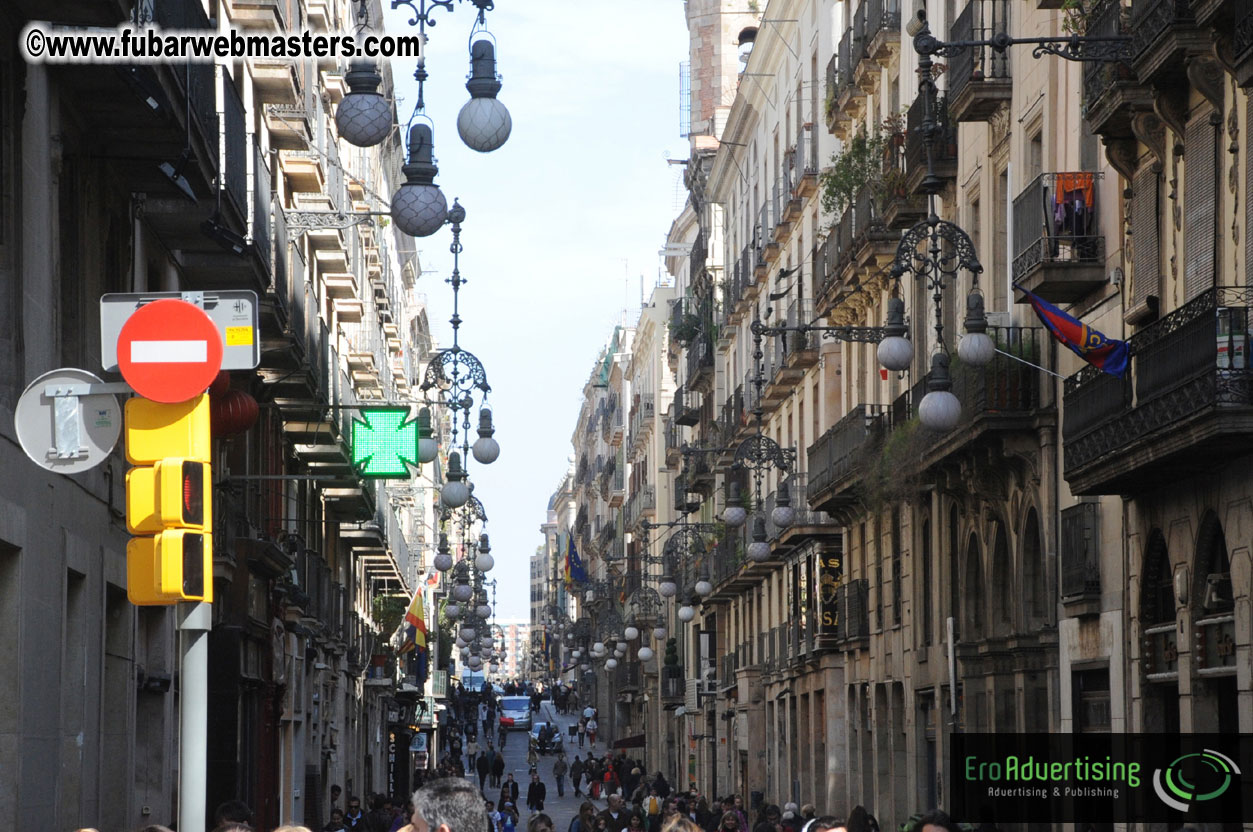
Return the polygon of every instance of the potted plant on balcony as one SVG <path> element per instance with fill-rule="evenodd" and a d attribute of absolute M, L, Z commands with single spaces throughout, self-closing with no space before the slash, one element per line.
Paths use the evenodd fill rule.
<path fill-rule="evenodd" d="M 704 331 L 704 324 L 699 315 L 684 312 L 671 326 L 671 337 L 673 341 L 684 347 L 688 346 L 698 338 Z"/>
<path fill-rule="evenodd" d="M 881 175 L 883 151 L 886 143 L 881 135 L 868 136 L 863 129 L 849 141 L 842 152 L 833 155 L 831 165 L 820 174 L 820 184 L 823 212 L 837 216 L 853 203 L 860 188 L 867 183 L 876 181 Z"/>

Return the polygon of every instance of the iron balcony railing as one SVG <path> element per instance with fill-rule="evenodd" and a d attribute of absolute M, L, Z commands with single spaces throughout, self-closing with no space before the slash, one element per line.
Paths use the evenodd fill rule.
<path fill-rule="evenodd" d="M 845 31 L 840 41 L 838 52 L 837 89 L 837 96 L 846 89 L 853 86 L 853 72 L 856 61 L 855 52 L 860 53 L 860 40 L 854 41 L 853 29 L 850 25 Z"/>
<path fill-rule="evenodd" d="M 867 41 L 866 36 L 866 14 L 868 3 L 864 2 L 859 2 L 853 15 L 851 47 L 852 51 L 851 61 L 855 72 L 856 65 L 867 57 L 866 52 Z"/>
<path fill-rule="evenodd" d="M 655 413 L 655 401 L 654 394 L 648 393 L 639 395 L 631 410 L 630 425 L 631 442 L 635 442 L 645 436 L 651 428 Z"/>
<path fill-rule="evenodd" d="M 834 521 L 828 513 L 824 511 L 812 510 L 809 505 L 809 496 L 812 492 L 809 482 L 811 471 L 799 471 L 792 474 L 789 479 L 790 497 L 795 516 L 793 527 L 809 527 L 833 525 Z"/>
<path fill-rule="evenodd" d="M 695 385 L 704 373 L 713 367 L 715 353 L 712 341 L 707 334 L 700 334 L 688 347 L 686 351 L 687 383 L 689 388 Z"/>
<path fill-rule="evenodd" d="M 1098 264 L 1104 262 L 1104 237 L 1099 231 L 1094 203 L 1097 183 L 1101 176 L 1101 172 L 1078 171 L 1045 173 L 1038 176 L 1014 199 L 1013 208 L 1014 257 L 1012 272 L 1015 281 L 1040 264 L 1061 263 L 1085 263 Z"/>
<path fill-rule="evenodd" d="M 249 237 L 260 259 L 269 274 L 273 274 L 273 243 L 271 231 L 271 207 L 272 197 L 270 185 L 270 171 L 266 155 L 254 136 L 253 169 L 251 202 L 252 208 L 249 229 Z"/>
<path fill-rule="evenodd" d="M 1111 89 L 1115 80 L 1134 77 L 1129 66 L 1113 62 L 1091 61 L 1083 63 L 1083 83 L 1085 108 L 1091 112 L 1102 96 Z M 1128 35 L 1128 30 L 1124 5 L 1118 0 L 1096 0 L 1086 17 L 1086 34 L 1093 37 L 1112 37 Z"/>
<path fill-rule="evenodd" d="M 813 444 L 807 450 L 808 496 L 814 496 L 830 490 L 851 476 L 858 459 L 859 453 L 871 440 L 882 436 L 883 432 L 892 426 L 891 411 L 882 404 L 859 404 L 851 410 Z M 793 505 L 800 505 L 794 500 Z"/>
<path fill-rule="evenodd" d="M 1010 62 L 1008 52 L 995 50 L 988 45 L 959 50 L 951 59 L 948 74 L 948 93 L 951 98 L 957 98 L 968 84 L 980 82 L 987 79 L 1006 79 L 1010 77 Z M 1008 31 L 1009 13 L 1009 0 L 971 0 L 954 21 L 950 31 L 950 40 L 986 40 L 998 33 Z"/>
<path fill-rule="evenodd" d="M 777 211 L 772 210 L 775 202 L 773 193 L 768 193 L 764 199 L 758 211 L 757 248 L 758 263 L 765 263 L 764 251 L 765 247 L 772 242 L 773 229 L 778 215 Z"/>
<path fill-rule="evenodd" d="M 643 517 L 645 512 L 654 510 L 656 502 L 656 491 L 654 485 L 646 485 L 637 490 L 628 498 L 626 512 L 626 527 L 633 530 Z"/>
<path fill-rule="evenodd" d="M 1065 469 L 1069 472 L 1204 410 L 1253 406 L 1253 374 L 1248 365 L 1250 307 L 1253 303 L 1253 288 L 1212 288 L 1129 338 L 1130 367 L 1122 379 L 1103 373 L 1090 366 L 1067 378 L 1064 385 L 1063 422 Z"/>
<path fill-rule="evenodd" d="M 837 619 L 835 628 L 835 637 L 837 642 L 845 646 L 851 646 L 855 642 L 867 639 L 870 633 L 869 620 L 869 596 L 868 579 L 854 579 L 845 582 L 837 588 L 836 597 Z"/>
<path fill-rule="evenodd" d="M 736 652 L 730 652 L 720 658 L 720 666 L 719 683 L 722 688 L 728 688 L 734 686 L 737 682 L 738 656 Z"/>
<path fill-rule="evenodd" d="M 218 120 L 215 89 L 217 84 L 216 68 L 213 63 L 188 61 L 172 72 L 176 82 L 188 98 L 193 121 L 198 123 L 205 140 L 205 148 L 210 158 L 205 161 L 208 167 L 218 170 L 219 164 Z M 165 30 L 212 29 L 201 0 L 166 0 L 153 5 L 153 21 Z M 181 113 L 183 108 L 181 104 L 173 109 Z"/>
<path fill-rule="evenodd" d="M 888 35 L 899 34 L 901 19 L 900 0 L 867 0 L 863 4 L 867 6 L 865 38 L 868 44 L 881 33 Z"/>
<path fill-rule="evenodd" d="M 692 247 L 689 259 L 689 279 L 695 281 L 705 270 L 708 251 L 707 246 L 707 235 L 703 228 L 698 231 Z"/>
<path fill-rule="evenodd" d="M 1132 55 L 1138 58 L 1148 51 L 1167 30 L 1176 25 L 1193 25 L 1195 21 L 1189 0 L 1136 0 L 1131 6 L 1130 30 Z"/>
<path fill-rule="evenodd" d="M 224 165 L 221 173 L 222 185 L 226 195 L 240 216 L 247 218 L 250 214 L 248 200 L 248 184 L 249 142 L 246 125 L 246 115 L 244 105 L 236 89 L 229 70 L 224 66 L 219 68 L 219 77 L 222 109 L 219 115 L 224 151 Z"/>
<path fill-rule="evenodd" d="M 799 188 L 803 177 L 816 175 L 818 171 L 818 139 L 817 132 L 809 125 L 804 125 L 801 129 L 796 143 L 790 156 L 790 182 L 794 194 Z"/>
<path fill-rule="evenodd" d="M 926 96 L 920 93 L 908 109 L 906 117 L 905 157 L 907 174 L 912 178 L 927 169 L 927 152 L 922 129 L 926 108 Z M 932 161 L 936 168 L 955 166 L 957 158 L 957 125 L 950 122 L 947 97 L 941 96 L 936 99 L 937 109 L 935 119 L 938 130 L 932 150 Z"/>
<path fill-rule="evenodd" d="M 735 390 L 730 394 L 722 405 L 718 421 L 723 440 L 729 443 L 742 426 L 747 425 L 747 416 L 744 405 L 743 386 L 737 386 Z"/>
<path fill-rule="evenodd" d="M 838 276 L 840 253 L 839 242 L 835 233 L 829 233 L 819 247 L 813 264 L 814 286 L 813 297 L 821 297 L 827 293 Z"/>

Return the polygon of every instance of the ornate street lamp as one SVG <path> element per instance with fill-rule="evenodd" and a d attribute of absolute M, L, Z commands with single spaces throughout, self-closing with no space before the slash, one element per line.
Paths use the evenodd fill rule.
<path fill-rule="evenodd" d="M 919 57 L 918 75 L 924 115 L 919 129 L 926 151 L 927 171 L 920 188 L 928 197 L 928 216 L 903 233 L 891 271 L 898 283 L 904 275 L 911 274 L 931 292 L 935 314 L 936 349 L 931 358 L 928 391 L 917 407 L 921 425 L 935 431 L 949 431 L 960 421 L 961 405 L 951 390 L 950 361 L 943 331 L 942 304 L 945 286 L 954 286 L 962 269 L 971 275 L 971 289 L 966 300 L 965 332 L 956 349 L 963 364 L 975 367 L 987 366 L 998 349 L 986 331 L 988 326 L 978 279 L 983 270 L 969 235 L 957 224 L 938 218 L 934 199 L 945 183 L 933 171 L 934 150 L 943 128 L 937 123 L 938 108 L 933 55 L 950 58 L 973 48 L 989 48 L 1002 55 L 1013 45 L 1031 45 L 1033 58 L 1048 54 L 1079 62 L 1118 62 L 1127 60 L 1130 48 L 1129 36 L 1083 36 L 1016 38 L 1000 31 L 985 39 L 947 42 L 938 40 L 930 31 L 924 2 L 905 28 Z M 889 301 L 888 320 L 877 356 L 885 369 L 899 371 L 908 368 L 914 350 L 906 347 L 907 330 L 903 316 L 903 302 L 898 306 Z"/>

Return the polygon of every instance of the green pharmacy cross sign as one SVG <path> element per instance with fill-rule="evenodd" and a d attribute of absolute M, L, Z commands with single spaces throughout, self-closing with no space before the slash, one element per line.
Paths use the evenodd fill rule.
<path fill-rule="evenodd" d="M 361 477 L 380 479 L 408 479 L 411 475 L 409 466 L 418 466 L 419 430 L 417 420 L 408 420 L 410 409 L 402 407 L 360 408 L 361 418 L 352 420 L 351 447 L 352 465 Z"/>

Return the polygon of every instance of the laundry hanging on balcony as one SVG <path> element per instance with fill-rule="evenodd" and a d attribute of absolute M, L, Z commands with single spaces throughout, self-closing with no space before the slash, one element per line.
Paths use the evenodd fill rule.
<path fill-rule="evenodd" d="M 1095 254 L 1086 250 L 1097 245 L 1092 239 L 1096 216 L 1095 205 L 1095 178 L 1092 172 L 1065 172 L 1057 174 L 1054 183 L 1054 196 L 1052 208 L 1052 224 L 1051 257 L 1056 260 L 1061 253 L 1060 248 L 1064 242 L 1074 246 L 1071 256 L 1082 260 Z"/>

